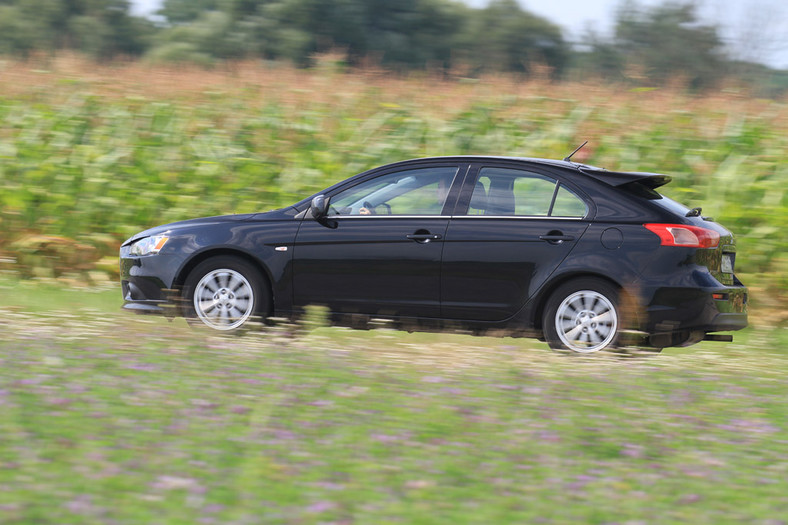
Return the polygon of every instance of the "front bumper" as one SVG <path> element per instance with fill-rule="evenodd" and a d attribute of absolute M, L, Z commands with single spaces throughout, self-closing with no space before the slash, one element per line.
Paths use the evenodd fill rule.
<path fill-rule="evenodd" d="M 124 300 L 123 309 L 138 313 L 176 315 L 176 306 L 172 298 L 176 296 L 174 291 L 176 272 L 180 265 L 180 261 L 170 256 L 162 255 L 139 257 L 124 256 L 121 251 L 120 266 L 120 274 L 122 295 Z"/>
<path fill-rule="evenodd" d="M 122 309 L 136 313 L 143 314 L 157 314 L 164 315 L 169 313 L 168 303 L 150 302 L 142 302 L 137 301 L 133 302 L 126 302 L 122 305 Z"/>
<path fill-rule="evenodd" d="M 121 285 L 124 302 L 122 308 L 126 310 L 133 311 L 137 313 L 145 313 L 164 314 L 170 301 L 165 297 L 163 289 L 157 286 L 155 282 L 150 280 L 127 276 L 127 279 L 121 279 Z"/>

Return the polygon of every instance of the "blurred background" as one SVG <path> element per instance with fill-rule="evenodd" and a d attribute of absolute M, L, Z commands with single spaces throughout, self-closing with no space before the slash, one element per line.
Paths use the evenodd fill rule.
<path fill-rule="evenodd" d="M 787 7 L 773 0 L 667 2 L 623 0 L 486 1 L 429 0 L 1 0 L 0 13 L 0 272 L 13 277 L 62 280 L 77 283 L 115 280 L 117 247 L 130 234 L 155 224 L 202 215 L 257 211 L 282 206 L 367 168 L 408 157 L 468 153 L 562 158 L 586 139 L 590 141 L 577 159 L 612 169 L 664 172 L 676 178 L 665 192 L 688 205 L 698 206 L 739 235 L 738 271 L 755 290 L 754 299 L 778 317 L 788 282 L 786 243 L 786 93 L 788 85 Z"/>
<path fill-rule="evenodd" d="M 397 0 L 0 0 L 0 523 L 352 524 L 357 523 L 746 523 L 784 525 L 788 509 L 787 385 L 788 335 L 788 65 L 786 3 L 777 0 L 635 1 L 601 0 Z M 705 342 L 647 358 L 630 355 L 565 356 L 535 340 L 397 331 L 327 328 L 324 310 L 312 309 L 297 325 L 283 320 L 261 332 L 225 337 L 189 329 L 184 321 L 123 315 L 117 278 L 119 245 L 130 235 L 157 224 L 208 215 L 263 211 L 292 203 L 365 169 L 417 156 L 472 154 L 563 158 L 587 139 L 573 159 L 615 170 L 664 172 L 674 179 L 660 191 L 722 223 L 737 236 L 736 274 L 750 287 L 750 328 L 736 333 L 734 343 Z"/>

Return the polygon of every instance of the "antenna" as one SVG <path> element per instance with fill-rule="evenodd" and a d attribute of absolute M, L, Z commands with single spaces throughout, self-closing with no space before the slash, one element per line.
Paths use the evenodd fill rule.
<path fill-rule="evenodd" d="M 588 139 L 584 142 L 571 153 L 566 157 L 562 160 L 569 162 L 570 161 L 572 156 L 576 153 L 588 143 Z"/>

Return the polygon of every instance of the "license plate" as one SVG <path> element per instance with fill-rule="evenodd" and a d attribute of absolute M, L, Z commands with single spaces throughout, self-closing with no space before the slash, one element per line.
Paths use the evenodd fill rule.
<path fill-rule="evenodd" d="M 733 273 L 733 256 L 729 254 L 723 254 L 721 262 L 721 269 L 722 273 Z"/>

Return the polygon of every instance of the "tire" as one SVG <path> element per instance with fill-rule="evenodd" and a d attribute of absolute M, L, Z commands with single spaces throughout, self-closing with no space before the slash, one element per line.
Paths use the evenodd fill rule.
<path fill-rule="evenodd" d="M 568 350 L 576 353 L 587 354 L 618 347 L 622 331 L 625 327 L 623 314 L 619 299 L 619 289 L 606 281 L 595 278 L 581 278 L 564 283 L 556 289 L 547 301 L 542 324 L 545 339 L 549 346 L 556 350 Z"/>
<path fill-rule="evenodd" d="M 259 316 L 266 317 L 270 309 L 270 297 L 260 272 L 249 263 L 236 257 L 228 256 L 216 256 L 201 262 L 189 274 L 185 282 L 182 296 L 184 300 L 184 316 L 192 325 L 203 326 L 222 332 L 235 332 L 243 330 L 248 324 Z"/>

